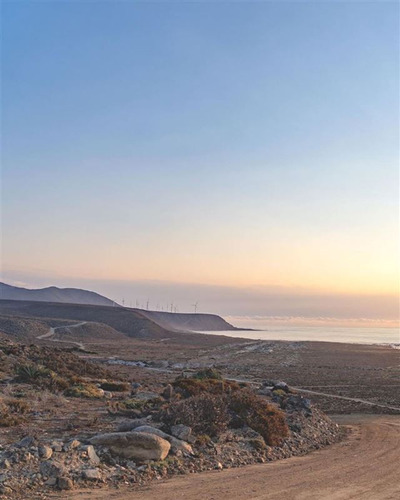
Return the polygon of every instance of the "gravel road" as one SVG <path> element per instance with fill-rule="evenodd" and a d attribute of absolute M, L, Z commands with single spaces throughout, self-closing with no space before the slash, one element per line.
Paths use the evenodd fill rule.
<path fill-rule="evenodd" d="M 101 500 L 231 500 L 262 500 L 266 499 L 305 500 L 347 500 L 352 499 L 373 500 L 400 499 L 400 417 L 393 415 L 389 416 L 365 415 L 342 415 L 335 418 L 337 422 L 348 426 L 350 434 L 348 438 L 342 442 L 304 456 L 287 459 L 268 464 L 243 467 L 244 468 L 182 476 L 135 490 L 98 490 L 94 493 L 82 491 L 70 492 L 68 498 L 72 500 L 87 500 L 95 498 Z M 62 498 L 60 495 L 52 498 Z"/>

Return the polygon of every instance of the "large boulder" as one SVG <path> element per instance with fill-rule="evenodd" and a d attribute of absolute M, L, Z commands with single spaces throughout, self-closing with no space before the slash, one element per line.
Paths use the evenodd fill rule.
<path fill-rule="evenodd" d="M 93 437 L 90 441 L 93 445 L 99 445 L 108 447 L 111 453 L 117 456 L 138 461 L 154 460 L 156 461 L 165 459 L 167 456 L 171 447 L 168 441 L 157 435 L 141 432 L 121 432 L 102 434 Z"/>
<path fill-rule="evenodd" d="M 157 428 L 146 425 L 135 428 L 135 432 L 142 433 L 146 433 L 158 436 L 163 439 L 168 441 L 171 445 L 171 450 L 174 454 L 178 451 L 183 452 L 190 454 L 193 454 L 193 450 L 190 444 L 186 442 L 176 438 L 164 432 Z"/>

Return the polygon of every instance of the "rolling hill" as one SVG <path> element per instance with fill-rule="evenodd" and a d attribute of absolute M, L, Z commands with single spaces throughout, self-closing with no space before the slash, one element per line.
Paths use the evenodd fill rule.
<path fill-rule="evenodd" d="M 0 283 L 0 299 L 5 300 L 34 301 L 59 303 L 82 304 L 105 306 L 113 306 L 117 304 L 109 299 L 95 292 L 73 288 L 60 288 L 53 286 L 40 289 L 27 289 L 25 288 L 12 286 L 4 283 Z"/>

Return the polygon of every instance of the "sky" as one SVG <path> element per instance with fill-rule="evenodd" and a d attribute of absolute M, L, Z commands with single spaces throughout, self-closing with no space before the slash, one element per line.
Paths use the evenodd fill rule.
<path fill-rule="evenodd" d="M 398 315 L 399 269 L 399 31 L 397 2 L 132 2 L 4 1 L 2 7 L 2 275 L 5 282 L 33 287 L 48 285 L 90 287 L 119 301 L 179 302 L 181 310 L 190 310 L 197 299 L 203 303 L 204 310 L 229 314 L 258 314 L 397 319 Z"/>

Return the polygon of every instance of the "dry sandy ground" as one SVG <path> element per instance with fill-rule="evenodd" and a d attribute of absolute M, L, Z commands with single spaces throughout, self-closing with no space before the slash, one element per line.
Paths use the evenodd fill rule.
<path fill-rule="evenodd" d="M 400 416 L 354 415 L 336 417 L 338 422 L 347 425 L 350 431 L 349 437 L 342 442 L 302 457 L 298 457 L 267 464 L 180 477 L 143 487 L 135 491 L 122 489 L 118 491 L 106 489 L 100 490 L 70 492 L 67 497 L 59 494 L 51 498 L 67 498 L 71 500 L 180 500 L 249 500 L 279 499 L 290 500 L 347 500 L 352 499 L 373 500 L 400 499 Z"/>

